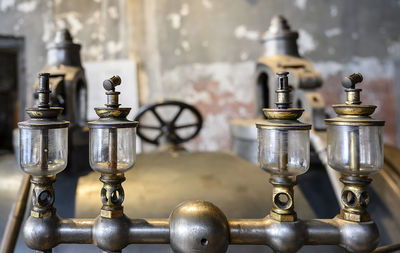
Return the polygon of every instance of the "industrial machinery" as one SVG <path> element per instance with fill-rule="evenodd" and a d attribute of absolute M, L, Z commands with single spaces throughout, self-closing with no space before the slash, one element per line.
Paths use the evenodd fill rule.
<path fill-rule="evenodd" d="M 343 184 L 342 201 L 344 206 L 339 215 L 330 220 L 318 219 L 303 220 L 296 214 L 294 202 L 294 187 L 297 175 L 305 173 L 309 166 L 309 132 L 312 125 L 298 121 L 304 109 L 290 107 L 290 89 L 286 71 L 278 74 L 278 82 L 276 108 L 263 109 L 267 119 L 258 122 L 258 159 L 261 168 L 271 174 L 272 194 L 272 207 L 268 215 L 261 219 L 228 219 L 220 209 L 210 202 L 199 200 L 187 201 L 177 206 L 167 219 L 155 219 L 127 218 L 123 206 L 125 194 L 122 184 L 125 180 L 124 174 L 135 165 L 135 132 L 138 122 L 126 120 L 130 108 L 119 107 L 118 99 L 119 93 L 114 88 L 120 84 L 120 78 L 115 76 L 105 81 L 103 85 L 106 90 L 107 102 L 105 108 L 95 108 L 99 120 L 90 122 L 90 164 L 93 170 L 101 174 L 100 181 L 104 184 L 100 191 L 102 207 L 98 216 L 93 219 L 63 219 L 58 216 L 54 207 L 55 193 L 53 186 L 55 175 L 67 167 L 67 156 L 68 122 L 57 118 L 63 108 L 50 107 L 49 74 L 40 74 L 39 103 L 37 107 L 26 109 L 31 119 L 19 123 L 21 143 L 21 169 L 32 176 L 33 190 L 31 214 L 24 226 L 24 239 L 27 245 L 36 252 L 51 252 L 57 245 L 66 243 L 83 244 L 94 244 L 104 252 L 121 252 L 128 244 L 169 244 L 174 252 L 186 253 L 195 252 L 226 252 L 229 244 L 256 245 L 266 245 L 278 252 L 296 252 L 304 245 L 338 245 L 350 252 L 372 252 L 379 243 L 379 230 L 366 210 L 370 197 L 366 187 L 371 181 L 368 176 L 379 171 L 383 165 L 382 129 L 385 122 L 370 118 L 377 106 L 361 105 L 360 90 L 355 85 L 363 79 L 360 74 L 354 74 L 343 81 L 347 96 L 346 104 L 333 106 L 339 117 L 326 120 L 328 126 L 328 160 L 330 165 L 341 173 Z"/>
<path fill-rule="evenodd" d="M 252 154 L 264 170 L 271 174 L 270 184 L 266 183 L 266 175 L 256 166 L 228 152 L 188 152 L 182 149 L 165 149 L 146 154 L 135 155 L 135 128 L 141 136 L 141 130 L 151 129 L 157 132 L 156 138 L 147 138 L 158 144 L 181 144 L 181 139 L 189 140 L 201 129 L 201 121 L 194 111 L 179 103 L 175 106 L 192 112 L 196 121 L 182 124 L 173 119 L 180 116 L 179 110 L 172 120 L 158 119 L 158 125 L 142 125 L 125 119 L 130 109 L 119 107 L 117 87 L 121 81 L 117 76 L 104 81 L 107 98 L 106 108 L 95 108 L 100 119 L 90 123 L 90 139 L 83 143 L 91 148 L 86 158 L 94 171 L 88 172 L 89 165 L 79 169 L 85 173 L 59 173 L 55 182 L 55 174 L 64 169 L 70 160 L 70 136 L 73 129 L 66 130 L 67 120 L 74 124 L 58 106 L 64 104 L 53 95 L 59 91 L 51 89 L 53 81 L 61 76 L 42 74 L 38 83 L 38 107 L 26 110 L 32 118 L 21 124 L 23 170 L 31 174 L 34 187 L 32 196 L 33 208 L 27 214 L 24 232 L 20 233 L 15 252 L 31 252 L 24 243 L 38 252 L 99 252 L 119 252 L 123 249 L 136 252 L 207 252 L 254 253 L 274 251 L 279 252 L 345 252 L 370 252 L 377 246 L 379 235 L 386 245 L 389 231 L 396 237 L 396 221 L 382 227 L 382 219 L 394 220 L 384 212 L 377 213 L 377 207 L 392 208 L 386 200 L 394 197 L 381 194 L 377 197 L 376 185 L 385 190 L 381 177 L 372 176 L 375 181 L 367 192 L 366 187 L 369 183 L 369 175 L 381 167 L 382 121 L 373 120 L 367 116 L 373 112 L 373 106 L 361 106 L 357 98 L 360 91 L 354 86 L 361 80 L 358 74 L 343 80 L 349 99 L 345 105 L 335 106 L 338 117 L 327 121 L 330 139 L 316 138 L 315 125 L 326 136 L 324 117 L 314 122 L 315 115 L 322 115 L 320 107 L 314 105 L 314 116 L 310 117 L 307 101 L 312 101 L 313 88 L 319 87 L 320 77 L 304 59 L 298 58 L 299 64 L 290 64 L 290 76 L 281 68 L 258 73 L 268 77 L 268 101 L 263 107 L 272 107 L 276 86 L 275 71 L 279 73 L 277 108 L 264 110 L 265 120 L 260 117 L 241 128 L 256 136 L 239 149 Z M 298 174 L 300 185 L 309 166 L 314 167 L 307 151 L 309 146 L 316 147 L 319 156 L 325 155 L 332 167 L 338 170 L 344 184 L 343 193 L 341 184 L 337 184 L 342 211 L 328 206 L 332 215 L 317 213 L 315 206 L 323 209 L 327 198 L 325 193 L 312 194 L 326 200 L 320 203 L 298 190 L 294 198 L 294 187 Z M 156 104 L 141 108 L 135 117 L 141 122 L 146 113 L 154 114 Z M 0 166 L 0 173 L 7 174 L 5 184 L 10 184 L 17 173 L 11 164 L 5 172 Z M 175 135 L 182 125 L 192 131 L 184 138 Z M 327 139 L 331 153 L 322 152 Z M 302 100 L 301 94 L 311 94 L 306 102 Z M 285 40 L 268 45 L 286 45 Z M 366 142 L 369 146 L 366 153 L 361 151 Z M 30 192 L 22 191 L 20 197 L 27 196 Z M 297 88 L 290 95 L 290 86 Z M 311 88 L 300 94 L 308 84 Z M 75 92 L 65 95 L 78 97 Z M 368 203 L 371 215 L 365 210 Z M 340 213 L 331 220 L 313 218 L 331 218 Z M 294 101 L 292 109 L 288 101 Z M 167 101 L 165 106 L 176 101 Z M 141 137 L 148 137 L 144 131 Z M 316 140 L 323 142 L 316 146 Z M 22 219 L 24 214 L 14 218 Z M 303 76 L 295 82 L 297 76 Z"/>

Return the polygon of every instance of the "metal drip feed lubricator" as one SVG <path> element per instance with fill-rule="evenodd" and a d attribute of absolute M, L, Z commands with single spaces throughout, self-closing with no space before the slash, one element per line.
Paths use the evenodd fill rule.
<path fill-rule="evenodd" d="M 100 181 L 104 184 L 101 190 L 102 209 L 96 219 L 63 219 L 58 216 L 54 207 L 55 193 L 53 187 L 55 176 L 67 166 L 68 122 L 56 119 L 62 109 L 49 106 L 49 74 L 40 74 L 39 105 L 26 110 L 31 120 L 19 123 L 20 133 L 21 169 L 32 176 L 33 190 L 33 208 L 24 228 L 23 233 L 26 244 L 36 252 L 49 252 L 59 244 L 94 244 L 104 252 L 120 252 L 129 244 L 170 244 L 173 251 L 179 253 L 202 252 L 225 252 L 230 244 L 267 245 L 277 252 L 295 252 L 305 245 L 338 245 L 350 252 L 371 252 L 378 245 L 379 233 L 376 225 L 367 213 L 366 208 L 370 199 L 365 187 L 371 181 L 367 176 L 381 169 L 383 162 L 382 130 L 384 122 L 369 118 L 376 106 L 361 105 L 360 90 L 354 86 L 363 79 L 360 74 L 354 74 L 343 81 L 347 97 L 346 104 L 333 106 L 339 117 L 326 120 L 328 127 L 328 161 L 331 166 L 342 173 L 342 181 L 345 185 L 341 194 L 344 207 L 334 219 L 322 219 L 302 220 L 296 215 L 294 201 L 294 188 L 297 175 L 305 173 L 309 166 L 309 132 L 311 125 L 297 121 L 304 109 L 290 107 L 290 91 L 287 72 L 278 73 L 277 108 L 264 110 L 267 119 L 257 123 L 258 135 L 258 158 L 260 167 L 271 174 L 270 182 L 273 186 L 273 208 L 264 219 L 228 219 L 218 207 L 207 201 L 191 201 L 183 203 L 173 210 L 168 219 L 131 219 L 124 215 L 123 204 L 125 194 L 122 185 L 124 173 L 135 165 L 135 139 L 137 123 L 125 119 L 131 109 L 120 107 L 118 100 L 120 93 L 114 90 L 122 81 L 117 75 L 103 82 L 108 102 L 104 108 L 95 108 L 99 120 L 90 123 L 89 158 L 92 169 L 101 173 Z"/>

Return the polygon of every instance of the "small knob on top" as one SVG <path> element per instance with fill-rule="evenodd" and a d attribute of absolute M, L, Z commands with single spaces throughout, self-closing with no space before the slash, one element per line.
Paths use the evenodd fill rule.
<path fill-rule="evenodd" d="M 361 89 L 356 89 L 356 84 L 361 83 L 363 80 L 363 76 L 359 73 L 355 73 L 351 75 L 343 78 L 342 82 L 342 86 L 346 88 L 345 90 L 347 98 L 345 103 L 348 105 L 357 105 L 361 104 L 360 95 Z"/>
<path fill-rule="evenodd" d="M 115 91 L 115 87 L 121 84 L 121 78 L 117 75 L 116 75 L 112 77 L 108 79 L 107 79 L 103 82 L 103 86 L 105 90 L 110 91 Z"/>
<path fill-rule="evenodd" d="M 118 108 L 120 104 L 119 103 L 119 96 L 120 92 L 116 92 L 115 89 L 115 87 L 121 84 L 121 78 L 117 75 L 114 76 L 103 81 L 103 86 L 106 91 L 107 98 L 107 102 L 106 106 L 109 108 Z"/>
<path fill-rule="evenodd" d="M 342 79 L 342 83 L 343 87 L 347 88 L 348 89 L 355 89 L 355 85 L 362 82 L 363 80 L 363 76 L 359 73 L 353 73 L 352 75 L 345 77 Z"/>

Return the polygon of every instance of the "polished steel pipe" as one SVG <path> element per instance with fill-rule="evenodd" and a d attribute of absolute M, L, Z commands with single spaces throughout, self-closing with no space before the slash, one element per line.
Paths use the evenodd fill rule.
<path fill-rule="evenodd" d="M 239 244 L 246 245 L 244 244 L 259 245 L 265 245 L 266 241 L 267 241 L 265 228 L 267 225 L 268 221 L 264 219 L 240 219 L 236 220 L 230 220 L 228 221 L 230 229 L 230 244 Z"/>
<path fill-rule="evenodd" d="M 346 249 L 351 252 L 371 252 L 377 246 L 379 239 L 379 234 L 378 229 L 375 223 L 371 221 L 358 223 L 344 220 L 337 217 L 330 219 L 297 220 L 296 222 L 279 222 L 268 218 L 257 220 L 229 220 L 230 230 L 230 244 L 267 245 L 279 252 L 290 252 L 297 251 L 302 245 L 338 245 Z"/>
<path fill-rule="evenodd" d="M 294 222 L 280 222 L 267 217 L 263 219 L 242 219 L 228 220 L 229 230 L 229 244 L 254 245 L 267 245 L 279 252 L 295 252 L 304 245 L 338 245 L 351 252 L 370 252 L 377 246 L 379 235 L 375 222 L 364 222 L 360 223 L 348 221 L 339 218 L 329 219 L 298 220 Z M 25 227 L 31 232 L 25 235 L 25 241 L 32 249 L 43 250 L 52 248 L 61 243 L 94 244 L 98 246 L 111 245 L 121 249 L 129 244 L 167 244 L 172 243 L 170 235 L 171 230 L 170 225 L 173 221 L 166 219 L 111 219 L 99 217 L 95 219 L 61 219 L 56 216 L 45 218 L 29 218 Z M 109 231 L 101 231 L 100 235 L 93 232 L 97 219 L 106 219 L 109 229 L 125 227 L 122 223 L 126 222 L 128 234 L 124 235 L 117 232 L 118 237 L 117 241 L 111 242 Z M 54 237 L 48 237 L 51 233 Z"/>
<path fill-rule="evenodd" d="M 58 226 L 59 239 L 60 237 L 59 243 L 67 243 L 88 244 L 93 244 L 92 237 L 92 231 L 94 220 L 92 219 L 61 219 Z"/>
<path fill-rule="evenodd" d="M 336 245 L 340 243 L 340 235 L 341 237 L 339 225 L 337 222 L 337 219 L 314 219 L 312 220 L 308 220 L 304 221 L 306 228 L 307 228 L 306 233 L 307 237 L 306 244 L 311 245 Z"/>
<path fill-rule="evenodd" d="M 169 219 L 131 219 L 131 225 L 129 229 L 129 244 L 168 244 L 170 240 L 170 234 Z"/>
<path fill-rule="evenodd" d="M 302 233 L 302 239 L 300 239 L 304 244 L 315 245 L 332 245 L 339 244 L 340 240 L 340 231 L 337 223 L 333 220 L 320 220 L 316 219 L 312 220 L 299 220 L 295 222 L 279 222 L 269 218 L 254 220 L 253 219 L 247 220 L 229 220 L 230 230 L 230 244 L 239 244 L 262 245 L 268 244 L 272 239 L 275 240 L 277 236 L 278 232 L 285 234 L 285 237 L 288 233 L 290 234 L 289 230 L 297 230 Z"/>

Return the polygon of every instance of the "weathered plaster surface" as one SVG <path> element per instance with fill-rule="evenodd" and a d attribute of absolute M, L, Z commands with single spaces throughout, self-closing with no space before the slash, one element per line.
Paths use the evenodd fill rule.
<path fill-rule="evenodd" d="M 180 99 L 198 106 L 205 118 L 205 128 L 197 139 L 188 145 L 194 149 L 211 150 L 228 148 L 229 138 L 228 127 L 229 119 L 251 115 L 254 96 L 253 76 L 254 64 L 263 51 L 257 37 L 265 32 L 273 15 L 282 14 L 288 18 L 292 27 L 300 32 L 299 50 L 306 58 L 311 60 L 324 77 L 325 83 L 321 90 L 328 104 L 340 102 L 342 92 L 339 83 L 342 76 L 354 72 L 361 72 L 365 75 L 364 96 L 365 103 L 373 103 L 379 106 L 376 116 L 387 121 L 385 140 L 390 143 L 395 143 L 396 130 L 395 83 L 396 68 L 393 62 L 400 60 L 399 14 L 400 4 L 398 0 L 379 1 L 371 0 L 338 1 L 300 0 L 244 0 L 240 1 L 222 0 L 203 0 L 199 1 L 179 0 L 91 0 L 84 1 L 69 0 L 0 0 L 0 34 L 26 36 L 26 69 L 27 83 L 32 84 L 36 74 L 45 63 L 45 43 L 50 42 L 56 28 L 68 27 L 83 47 L 82 60 L 98 61 L 110 59 L 135 58 L 139 63 L 140 102 L 144 104 L 171 98 Z M 32 92 L 29 86 L 28 95 Z"/>
<path fill-rule="evenodd" d="M 184 101 L 197 107 L 203 115 L 204 119 L 203 129 L 197 139 L 187 144 L 187 148 L 195 150 L 208 150 L 229 149 L 229 122 L 234 119 L 248 116 L 252 114 L 254 110 L 254 91 L 252 88 L 252 75 L 255 66 L 253 62 L 245 62 L 233 64 L 221 62 L 222 63 L 204 64 L 196 64 L 180 66 L 165 72 L 162 77 L 165 97 Z"/>
<path fill-rule="evenodd" d="M 145 86 L 149 95 L 141 98 L 143 103 L 153 102 L 161 98 L 167 99 L 171 98 L 180 99 L 198 106 L 206 118 L 204 131 L 200 135 L 189 147 L 205 150 L 224 149 L 228 147 L 229 139 L 228 129 L 229 119 L 242 116 L 251 116 L 254 97 L 253 73 L 254 64 L 262 53 L 262 47 L 257 37 L 265 32 L 273 15 L 282 14 L 289 19 L 291 27 L 299 31 L 299 50 L 306 58 L 311 60 L 323 76 L 325 83 L 321 91 L 327 104 L 342 102 L 343 94 L 340 84 L 341 77 L 359 71 L 365 76 L 363 99 L 364 103 L 372 103 L 380 106 L 374 116 L 388 121 L 385 130 L 385 141 L 394 144 L 396 133 L 396 116 L 394 76 L 396 72 L 394 62 L 399 57 L 399 43 L 400 3 L 394 0 L 382 2 L 370 0 L 345 1 L 291 0 L 268 1 L 252 0 L 241 1 L 217 0 L 190 1 L 184 0 L 147 0 L 144 2 L 157 2 L 151 23 L 156 26 L 157 32 L 152 38 L 157 40 L 158 47 L 151 50 L 159 56 L 156 70 L 150 70 L 154 66 L 148 66 L 149 52 L 140 49 L 140 45 L 147 47 L 140 33 L 133 31 L 132 40 L 137 42 L 136 55 L 143 63 L 142 72 L 148 82 L 140 85 Z M 128 5 L 138 5 L 139 0 L 131 0 Z M 157 83 L 151 83 L 150 78 L 157 79 Z M 236 86 L 236 91 L 230 90 Z"/>
<path fill-rule="evenodd" d="M 36 75 L 45 64 L 46 58 L 46 43 L 51 42 L 56 30 L 62 28 L 69 28 L 76 41 L 81 43 L 83 48 L 82 55 L 82 60 L 86 61 L 127 58 L 128 50 L 125 8 L 126 0 L 106 1 L 96 1 L 90 0 L 84 1 L 68 0 L 70 1 L 56 0 L 0 0 L 0 35 L 24 36 L 26 43 L 26 59 L 27 95 L 28 104 L 32 104 L 32 88 Z"/>

